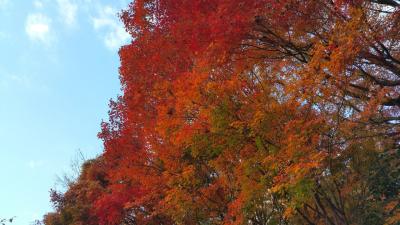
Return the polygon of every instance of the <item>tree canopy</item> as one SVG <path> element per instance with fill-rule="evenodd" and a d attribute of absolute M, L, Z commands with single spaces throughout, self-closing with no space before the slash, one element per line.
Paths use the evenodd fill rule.
<path fill-rule="evenodd" d="M 123 95 L 110 103 L 109 121 L 102 123 L 99 136 L 104 142 L 104 153 L 98 158 L 85 163 L 80 176 L 65 193 L 52 192 L 51 197 L 56 211 L 45 215 L 45 225 L 84 224 L 114 225 L 119 224 L 175 225 L 208 224 L 240 225 L 299 224 L 320 225 L 380 224 L 397 225 L 400 220 L 400 17 L 399 1 L 391 0 L 175 0 L 135 0 L 120 14 L 126 29 L 132 36 L 132 42 L 120 49 L 120 77 Z"/>

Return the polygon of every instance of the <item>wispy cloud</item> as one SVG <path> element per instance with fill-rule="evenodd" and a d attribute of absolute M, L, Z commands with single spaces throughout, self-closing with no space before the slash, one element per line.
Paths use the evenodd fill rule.
<path fill-rule="evenodd" d="M 58 5 L 58 9 L 60 14 L 62 18 L 64 23 L 68 26 L 72 26 L 76 24 L 77 17 L 78 5 L 70 0 L 57 0 Z"/>
<path fill-rule="evenodd" d="M 1 77 L 0 75 L 0 91 L 2 92 L 7 91 L 5 92 L 13 91 L 17 91 L 31 89 L 32 85 L 30 84 L 32 83 L 30 79 L 29 78 L 25 76 L 21 77 L 16 76 L 8 77 Z"/>
<path fill-rule="evenodd" d="M 30 160 L 27 165 L 28 165 L 29 168 L 34 169 L 41 167 L 45 164 L 44 163 L 42 160 Z"/>
<path fill-rule="evenodd" d="M 31 77 L 26 75 L 22 74 L 11 73 L 1 66 L 0 67 L 0 88 L 3 90 L 11 88 L 14 90 L 19 89 L 24 89 L 31 88 L 32 86 L 32 81 Z"/>
<path fill-rule="evenodd" d="M 8 39 L 10 36 L 8 33 L 2 32 L 0 30 L 0 40 L 4 39 Z"/>
<path fill-rule="evenodd" d="M 35 76 L 31 74 L 19 73 L 13 73 L 8 71 L 0 66 L 0 92 L 5 93 L 15 93 L 19 92 L 22 93 L 39 93 L 37 92 L 44 93 L 48 93 L 50 90 L 49 86 L 48 86 Z"/>
<path fill-rule="evenodd" d="M 104 43 L 109 50 L 114 50 L 119 48 L 121 46 L 126 43 L 130 40 L 130 36 L 125 30 L 122 24 L 119 20 L 117 16 L 117 11 L 110 6 L 101 6 L 98 11 L 97 16 L 93 17 L 92 20 L 93 26 L 95 30 L 101 33 Z"/>
<path fill-rule="evenodd" d="M 33 14 L 29 14 L 26 21 L 25 30 L 29 38 L 34 41 L 39 41 L 48 44 L 52 41 L 51 34 L 51 19 L 46 16 L 46 15 L 39 13 L 35 13 Z"/>
<path fill-rule="evenodd" d="M 35 0 L 33 3 L 34 7 L 38 9 L 42 9 L 44 7 L 44 3 L 43 2 L 39 0 Z"/>
<path fill-rule="evenodd" d="M 23 86 L 24 87 L 30 87 L 32 82 L 31 81 L 30 77 L 22 75 L 23 76 L 18 76 L 13 74 L 9 76 L 10 80 L 14 81 L 14 82 Z"/>
<path fill-rule="evenodd" d="M 10 0 L 0 0 L 0 9 L 4 9 L 10 4 Z"/>

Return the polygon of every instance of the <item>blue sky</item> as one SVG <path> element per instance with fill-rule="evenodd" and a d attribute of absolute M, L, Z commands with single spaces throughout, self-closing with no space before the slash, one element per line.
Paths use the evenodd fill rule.
<path fill-rule="evenodd" d="M 0 218 L 16 217 L 15 225 L 29 225 L 32 220 L 41 219 L 43 214 L 52 209 L 49 200 L 49 189 L 55 186 L 57 176 L 70 171 L 70 164 L 79 148 L 88 159 L 102 152 L 102 143 L 97 138 L 101 120 L 107 119 L 108 103 L 110 98 L 115 98 L 120 92 L 118 73 L 119 60 L 117 54 L 119 46 L 130 41 L 115 13 L 129 4 L 127 0 L 0 0 L 0 169 Z"/>

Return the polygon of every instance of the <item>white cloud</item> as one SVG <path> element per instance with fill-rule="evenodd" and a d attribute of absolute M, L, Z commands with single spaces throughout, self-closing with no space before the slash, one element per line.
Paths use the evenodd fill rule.
<path fill-rule="evenodd" d="M 43 2 L 39 0 L 35 0 L 33 3 L 34 7 L 38 9 L 42 9 L 44 7 L 44 3 Z"/>
<path fill-rule="evenodd" d="M 31 81 L 30 77 L 22 75 L 23 76 L 20 76 L 12 74 L 12 75 L 9 76 L 10 80 L 14 81 L 14 82 L 23 86 L 24 87 L 30 87 L 31 85 Z"/>
<path fill-rule="evenodd" d="M 60 14 L 63 19 L 63 21 L 66 25 L 71 26 L 75 25 L 76 23 L 77 17 L 78 5 L 74 3 L 69 0 L 57 0 Z"/>
<path fill-rule="evenodd" d="M 41 161 L 31 160 L 28 162 L 28 167 L 32 169 L 35 169 L 44 165 L 44 162 L 40 160 Z"/>
<path fill-rule="evenodd" d="M 4 9 L 5 8 L 10 4 L 10 0 L 0 0 L 0 9 Z"/>
<path fill-rule="evenodd" d="M 51 42 L 51 35 L 50 31 L 51 27 L 51 19 L 44 15 L 40 13 L 37 13 L 33 14 L 29 14 L 27 18 L 26 23 L 25 30 L 30 39 L 34 41 L 39 41 L 48 44 Z"/>
<path fill-rule="evenodd" d="M 114 26 L 116 22 L 114 17 L 116 17 L 116 13 L 114 9 L 110 6 L 103 6 L 105 7 L 101 7 L 98 12 L 99 15 L 97 17 L 93 18 L 93 24 L 95 29 L 97 29 L 101 28 L 105 26 Z"/>
<path fill-rule="evenodd" d="M 0 30 L 0 40 L 5 39 L 11 38 L 10 37 L 10 35 L 8 33 L 2 32 Z"/>
<path fill-rule="evenodd" d="M 4 90 L 12 88 L 13 90 L 20 89 L 25 89 L 25 90 L 32 87 L 32 81 L 31 77 L 26 75 L 22 74 L 11 73 L 1 66 L 0 67 L 0 89 Z"/>
<path fill-rule="evenodd" d="M 130 40 L 130 36 L 125 30 L 117 15 L 117 11 L 110 6 L 104 6 L 99 8 L 97 16 L 92 18 L 92 21 L 94 29 L 100 32 L 102 36 L 105 46 L 111 50 L 117 49 L 121 46 L 126 43 Z"/>
<path fill-rule="evenodd" d="M 123 27 L 117 27 L 119 28 L 115 28 L 115 30 L 111 32 L 107 33 L 107 34 L 105 37 L 104 41 L 107 47 L 111 49 L 116 49 L 120 47 L 129 40 L 130 36 L 125 30 Z"/>

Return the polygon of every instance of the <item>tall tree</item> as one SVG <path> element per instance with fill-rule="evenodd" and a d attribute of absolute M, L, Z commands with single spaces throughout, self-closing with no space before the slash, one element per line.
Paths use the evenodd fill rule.
<path fill-rule="evenodd" d="M 310 224 L 348 225 L 353 224 L 397 224 L 400 216 L 399 112 L 400 60 L 400 9 L 398 1 L 326 0 L 301 1 L 297 0 L 204 0 L 200 1 L 178 0 L 136 0 L 120 15 L 127 30 L 133 37 L 131 44 L 122 47 L 120 51 L 121 64 L 120 73 L 123 95 L 110 103 L 109 122 L 103 123 L 99 136 L 104 142 L 104 169 L 107 186 L 95 199 L 85 199 L 93 208 L 87 214 L 99 224 Z M 83 183 L 78 190 L 85 190 L 87 184 Z"/>

